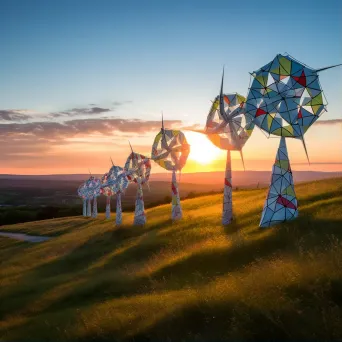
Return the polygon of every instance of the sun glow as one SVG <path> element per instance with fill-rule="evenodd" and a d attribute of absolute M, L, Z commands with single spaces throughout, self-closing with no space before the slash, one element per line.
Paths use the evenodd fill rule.
<path fill-rule="evenodd" d="M 190 145 L 190 150 L 189 159 L 201 164 L 209 164 L 214 161 L 220 158 L 220 156 L 224 155 L 224 151 L 222 151 L 211 143 L 210 141 L 204 134 L 192 132 L 185 132 L 187 140 Z"/>

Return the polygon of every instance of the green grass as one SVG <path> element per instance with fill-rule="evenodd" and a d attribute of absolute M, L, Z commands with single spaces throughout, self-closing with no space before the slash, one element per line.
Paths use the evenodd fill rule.
<path fill-rule="evenodd" d="M 342 340 L 342 178 L 296 185 L 301 215 L 296 220 L 268 229 L 257 228 L 267 189 L 234 192 L 235 223 L 223 228 L 221 222 L 222 195 L 213 195 L 183 201 L 184 220 L 174 223 L 170 222 L 170 204 L 146 210 L 148 223 L 145 227 L 131 227 L 132 213 L 123 214 L 126 225 L 118 229 L 114 228 L 114 217 L 108 222 L 101 216 L 95 220 L 81 217 L 65 218 L 5 226 L 0 230 L 52 236 L 51 240 L 36 245 L 0 237 L 1 286 L 0 291 L 0 340 L 27 341 L 90 341 L 212 341 L 235 340 L 315 340 L 326 341 Z"/>

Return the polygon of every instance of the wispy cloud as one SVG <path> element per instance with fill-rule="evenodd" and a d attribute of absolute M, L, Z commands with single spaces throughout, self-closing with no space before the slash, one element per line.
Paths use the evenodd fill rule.
<path fill-rule="evenodd" d="M 116 132 L 132 133 L 133 137 L 137 134 L 143 134 L 154 131 L 158 132 L 161 126 L 160 121 L 148 121 L 136 119 L 104 118 L 99 118 L 97 119 L 79 119 L 67 121 L 62 123 L 56 122 L 41 122 L 19 123 L 0 124 L 0 137 L 17 134 L 19 135 L 28 134 L 43 138 L 55 139 L 68 138 L 78 135 L 85 135 L 94 133 L 98 133 L 104 135 L 112 135 Z M 166 120 L 165 124 L 172 128 L 181 128 L 182 124 L 181 120 Z"/>
<path fill-rule="evenodd" d="M 112 104 L 112 108 L 106 108 L 100 107 L 93 103 L 89 104 L 90 108 L 80 107 L 62 111 L 51 113 L 44 117 L 47 118 L 65 118 L 69 117 L 86 116 L 90 115 L 88 116 L 98 115 L 116 110 L 116 108 L 132 102 L 131 100 L 127 100 L 123 101 L 114 101 Z"/>
<path fill-rule="evenodd" d="M 25 121 L 30 119 L 32 117 L 24 112 L 26 111 L 21 110 L 0 110 L 0 121 Z"/>
<path fill-rule="evenodd" d="M 182 129 L 184 130 L 200 133 L 204 133 L 204 129 L 203 125 L 199 124 L 192 124 L 194 125 L 183 126 Z"/>
<path fill-rule="evenodd" d="M 340 124 L 342 123 L 342 119 L 333 119 L 331 120 L 318 120 L 315 122 L 315 126 L 320 125 L 331 125 Z"/>
<path fill-rule="evenodd" d="M 113 109 L 98 107 L 93 107 L 89 108 L 75 108 L 68 110 L 65 111 L 52 113 L 47 116 L 50 117 L 54 117 L 52 118 L 63 117 L 72 117 L 82 115 L 92 115 L 101 114 L 107 112 L 109 112 Z"/>
<path fill-rule="evenodd" d="M 105 135 L 112 134 L 116 131 L 119 132 L 124 132 L 126 133 L 131 132 L 135 134 L 142 134 L 154 131 L 158 131 L 161 127 L 161 121 L 148 121 L 136 119 L 105 118 L 107 119 L 97 119 L 75 120 L 68 121 L 63 124 L 73 128 L 77 131 L 81 133 L 88 133 L 97 132 Z M 179 127 L 182 125 L 182 121 L 178 120 L 169 120 L 164 123 L 172 127 Z"/>
<path fill-rule="evenodd" d="M 342 165 L 342 162 L 332 162 L 326 161 L 328 162 L 310 162 L 310 165 Z M 308 163 L 306 162 L 295 162 L 290 164 L 294 165 L 308 165 Z"/>
<path fill-rule="evenodd" d="M 93 119 L 71 120 L 63 122 L 48 122 L 8 123 L 0 124 L 0 144 L 7 147 L 1 150 L 0 157 L 0 161 L 5 162 L 17 162 L 28 163 L 30 160 L 35 161 L 46 158 L 50 158 L 49 153 L 53 151 L 53 156 L 64 151 L 69 154 L 76 153 L 68 150 L 68 146 L 75 146 L 75 144 L 85 145 L 85 139 L 90 148 L 94 148 L 96 143 L 96 150 L 100 151 L 108 149 L 108 142 L 115 143 L 117 147 L 124 139 L 127 146 L 125 138 L 131 138 L 146 137 L 146 134 L 159 132 L 161 125 L 160 121 L 149 121 L 134 119 L 124 119 L 114 118 L 110 119 L 100 118 Z M 166 120 L 164 124 L 171 128 L 181 128 L 183 123 L 179 120 Z M 82 151 L 85 157 L 90 149 L 86 148 L 77 151 L 77 159 Z M 143 150 L 140 143 L 138 147 L 140 152 L 144 152 L 149 151 L 150 146 Z"/>
<path fill-rule="evenodd" d="M 126 104 L 132 103 L 134 101 L 128 100 L 124 101 L 115 101 L 112 103 L 114 107 L 118 107 Z"/>

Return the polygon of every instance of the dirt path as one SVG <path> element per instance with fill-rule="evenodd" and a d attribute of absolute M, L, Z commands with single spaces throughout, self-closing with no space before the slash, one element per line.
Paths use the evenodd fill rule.
<path fill-rule="evenodd" d="M 0 236 L 8 237 L 11 238 L 23 241 L 26 241 L 34 243 L 41 242 L 45 241 L 50 239 L 50 237 L 37 236 L 33 236 L 21 233 L 17 233 L 1 232 L 0 230 Z"/>

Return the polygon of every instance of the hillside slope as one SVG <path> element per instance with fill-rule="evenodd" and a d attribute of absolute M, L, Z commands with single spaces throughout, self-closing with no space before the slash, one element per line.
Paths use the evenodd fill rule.
<path fill-rule="evenodd" d="M 0 237 L 1 286 L 0 291 L 0 340 L 30 341 L 82 340 L 160 341 L 283 340 L 341 340 L 342 334 L 342 178 L 296 185 L 301 215 L 297 220 L 269 229 L 257 228 L 267 189 L 234 192 L 235 222 L 224 229 L 220 223 L 222 195 L 214 195 L 183 201 L 184 219 L 176 224 L 170 221 L 170 205 L 164 205 L 147 210 L 148 223 L 144 228 L 131 226 L 132 214 L 124 214 L 123 221 L 127 224 L 116 230 L 113 225 L 114 218 L 106 222 L 103 216 L 95 220 L 81 217 L 65 218 L 14 225 L 0 228 L 7 231 L 53 236 L 51 240 L 36 245 Z"/>

